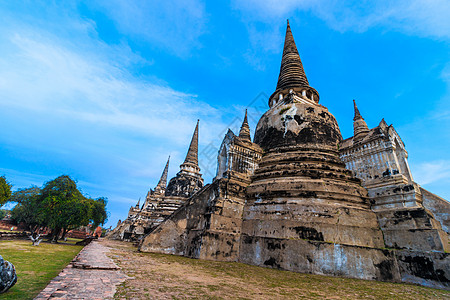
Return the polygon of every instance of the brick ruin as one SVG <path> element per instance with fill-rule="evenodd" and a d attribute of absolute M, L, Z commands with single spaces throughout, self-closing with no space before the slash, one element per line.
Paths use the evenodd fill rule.
<path fill-rule="evenodd" d="M 210 184 L 203 186 L 197 159 L 198 123 L 186 159 L 176 177 L 171 180 L 163 195 L 159 199 L 151 193 L 153 206 L 147 206 L 145 218 L 142 209 L 130 210 L 130 217 L 114 230 L 118 233 L 123 223 L 132 227 L 137 238 L 137 218 L 145 219 L 148 225 L 142 226 L 139 251 L 165 253 L 210 260 L 233 261 L 299 272 L 375 280 L 415 283 L 438 288 L 450 289 L 449 219 L 450 203 L 422 188 L 414 181 L 408 165 L 406 148 L 392 125 L 388 126 L 383 119 L 376 128 L 369 129 L 355 104 L 354 137 L 343 140 L 336 120 L 326 107 L 319 104 L 319 93 L 309 84 L 288 22 L 277 88 L 269 99 L 269 109 L 260 119 L 252 142 L 246 114 L 238 136 L 229 130 L 225 136 L 218 154 L 217 175 Z M 179 199 L 175 212 L 162 204 L 170 199 Z"/>

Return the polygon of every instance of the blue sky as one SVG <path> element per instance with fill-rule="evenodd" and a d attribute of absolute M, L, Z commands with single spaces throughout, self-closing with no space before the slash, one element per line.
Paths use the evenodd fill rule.
<path fill-rule="evenodd" d="M 241 122 L 245 108 L 249 107 L 252 135 L 258 118 L 267 108 L 266 99 L 275 89 L 281 58 L 286 22 L 288 17 L 310 84 L 320 93 L 321 101 L 337 119 L 344 139 L 352 135 L 353 99 L 357 100 L 358 106 L 369 127 L 376 127 L 383 117 L 388 124 L 393 124 L 405 143 L 409 154 L 409 161 L 415 181 L 440 196 L 450 200 L 450 23 L 450 4 L 447 0 L 407 1 L 283 1 L 269 0 L 227 1 L 175 0 L 157 1 L 0 1 L 0 127 L 0 172 L 14 185 L 14 189 L 43 184 L 61 174 L 68 174 L 77 180 L 83 192 L 91 197 L 108 196 L 109 226 L 126 217 L 129 207 L 156 185 L 169 154 L 171 158 L 169 177 L 175 176 L 185 156 L 196 120 L 200 119 L 200 164 L 206 182 L 210 182 L 216 171 L 215 153 L 228 126 L 236 132 Z"/>

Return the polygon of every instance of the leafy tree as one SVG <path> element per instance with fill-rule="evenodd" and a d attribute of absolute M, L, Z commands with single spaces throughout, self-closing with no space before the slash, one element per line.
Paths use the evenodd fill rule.
<path fill-rule="evenodd" d="M 101 197 L 94 200 L 95 199 L 89 199 L 91 203 L 91 209 L 90 220 L 93 226 L 94 231 L 97 227 L 97 226 L 102 225 L 106 222 L 108 218 L 106 210 L 107 200 L 107 198 L 103 197 Z"/>
<path fill-rule="evenodd" d="M 8 211 L 3 209 L 0 209 L 0 220 L 1 220 L 7 215 Z"/>
<path fill-rule="evenodd" d="M 75 181 L 66 175 L 62 175 L 46 183 L 42 189 L 35 186 L 25 189 L 20 189 L 12 194 L 9 200 L 18 203 L 12 211 L 12 217 L 17 222 L 24 222 L 33 233 L 40 226 L 46 226 L 52 229 L 52 233 L 50 237 L 56 243 L 62 231 L 62 238 L 69 231 L 80 226 L 85 226 L 92 222 L 95 228 L 107 220 L 107 214 L 106 210 L 107 198 L 102 198 L 94 199 L 86 198 L 78 189 Z"/>
<path fill-rule="evenodd" d="M 62 228 L 62 238 L 64 238 L 67 232 L 80 226 L 85 226 L 89 224 L 91 212 L 91 205 L 90 200 L 84 197 L 79 199 L 79 201 L 72 203 L 66 212 L 67 219 L 63 220 L 61 224 Z"/>
<path fill-rule="evenodd" d="M 42 213 L 41 189 L 35 186 L 29 187 L 31 188 L 20 189 L 12 194 L 10 201 L 18 203 L 13 209 L 11 213 L 12 218 L 18 223 L 23 222 L 26 224 L 30 231 L 34 232 L 37 227 L 43 225 L 44 221 L 43 212 Z"/>
<path fill-rule="evenodd" d="M 11 195 L 11 189 L 12 185 L 6 180 L 5 176 L 1 176 L 0 179 L 0 206 L 4 205 L 7 201 L 8 202 Z"/>
<path fill-rule="evenodd" d="M 75 181 L 66 175 L 62 175 L 53 180 L 46 183 L 42 189 L 41 196 L 43 208 L 42 210 L 45 217 L 45 222 L 52 230 L 52 239 L 56 242 L 61 231 L 62 230 L 67 230 L 73 226 L 77 227 L 83 225 L 87 225 L 86 223 L 89 219 L 89 207 L 86 202 L 86 199 L 78 189 Z"/>

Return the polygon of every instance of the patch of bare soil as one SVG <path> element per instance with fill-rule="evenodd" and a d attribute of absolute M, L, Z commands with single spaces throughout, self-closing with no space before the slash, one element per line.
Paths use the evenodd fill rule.
<path fill-rule="evenodd" d="M 450 292 L 405 284 L 397 284 L 296 273 L 234 263 L 207 261 L 168 255 L 138 252 L 135 246 L 126 242 L 114 241 L 103 239 L 102 244 L 111 248 L 110 255 L 121 268 L 123 272 L 131 278 L 119 286 L 115 295 L 115 299 L 285 299 L 450 299 Z"/>

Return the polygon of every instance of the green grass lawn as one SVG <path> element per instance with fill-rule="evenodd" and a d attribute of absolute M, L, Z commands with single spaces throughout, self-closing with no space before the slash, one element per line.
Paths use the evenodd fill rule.
<path fill-rule="evenodd" d="M 83 240 L 81 239 L 71 238 L 67 238 L 67 240 L 66 241 L 60 240 L 59 239 L 59 243 L 64 244 L 68 244 L 75 245 L 76 243 L 77 242 Z"/>
<path fill-rule="evenodd" d="M 0 254 L 6 260 L 14 264 L 18 277 L 17 283 L 7 292 L 0 296 L 1 299 L 32 299 L 65 267 L 83 247 L 72 245 L 79 240 L 71 239 L 63 244 L 52 244 L 43 242 L 38 246 L 32 246 L 31 241 L 23 240 L 14 240 L 0 241 Z"/>

